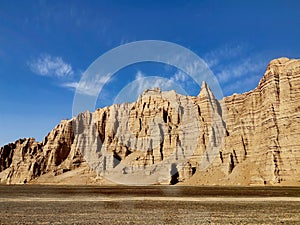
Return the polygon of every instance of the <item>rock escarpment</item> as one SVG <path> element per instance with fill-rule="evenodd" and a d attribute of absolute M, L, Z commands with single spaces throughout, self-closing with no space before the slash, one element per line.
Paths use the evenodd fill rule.
<path fill-rule="evenodd" d="M 107 179 L 117 183 L 136 183 L 139 179 L 147 183 L 171 183 L 221 185 L 262 185 L 266 184 L 277 185 L 300 185 L 300 179 L 300 60 L 290 60 L 285 57 L 270 62 L 264 75 L 257 87 L 252 91 L 227 97 L 218 102 L 207 85 L 203 82 L 199 95 L 195 97 L 179 95 L 173 91 L 163 92 L 157 89 L 145 91 L 136 102 L 112 106 L 99 109 L 92 113 L 85 112 L 69 120 L 64 120 L 48 134 L 42 142 L 37 142 L 33 139 L 22 139 L 0 148 L 0 178 L 2 183 L 72 183 L 76 184 L 89 183 L 100 183 Z M 150 177 L 146 182 L 145 177 Z"/>
<path fill-rule="evenodd" d="M 220 162 L 216 159 L 215 166 L 210 167 L 210 176 L 209 180 L 205 179 L 205 174 L 200 174 L 193 182 L 197 182 L 202 179 L 208 184 L 215 184 L 219 183 L 232 184 L 284 184 L 299 185 L 300 179 L 300 139 L 300 60 L 290 60 L 286 58 L 280 58 L 270 62 L 263 77 L 256 88 L 249 92 L 242 94 L 237 94 L 224 98 L 221 102 L 225 104 L 226 135 L 222 149 L 220 153 Z"/>

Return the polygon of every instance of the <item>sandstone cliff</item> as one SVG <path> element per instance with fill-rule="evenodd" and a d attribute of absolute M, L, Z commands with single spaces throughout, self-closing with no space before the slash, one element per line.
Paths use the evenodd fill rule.
<path fill-rule="evenodd" d="M 192 183 L 219 184 L 275 184 L 298 185 L 300 184 L 300 118 L 300 60 L 290 60 L 286 58 L 279 58 L 270 62 L 263 77 L 256 88 L 249 92 L 242 94 L 238 94 L 222 99 L 226 109 L 225 116 L 227 133 L 224 141 L 224 145 L 220 153 L 220 158 L 215 160 L 214 165 L 210 167 L 208 173 L 203 173 L 193 177 L 189 182 Z"/>
<path fill-rule="evenodd" d="M 300 185 L 300 60 L 290 60 L 284 57 L 270 62 L 262 79 L 254 90 L 243 94 L 237 94 L 217 101 L 207 84 L 203 82 L 199 95 L 195 97 L 179 95 L 173 91 L 163 93 L 158 89 L 145 91 L 135 103 L 126 103 L 98 109 L 94 113 L 84 112 L 70 120 L 64 120 L 49 133 L 42 142 L 36 142 L 33 138 L 19 140 L 0 148 L 0 181 L 7 184 L 22 183 L 90 184 L 99 183 L 132 183 L 139 184 L 152 183 L 173 183 L 197 185 L 205 184 L 210 185 Z"/>

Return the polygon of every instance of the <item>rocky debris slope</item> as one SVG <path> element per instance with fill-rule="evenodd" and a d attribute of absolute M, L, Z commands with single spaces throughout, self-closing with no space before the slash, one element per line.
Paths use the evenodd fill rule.
<path fill-rule="evenodd" d="M 145 91 L 136 102 L 112 106 L 99 109 L 92 113 L 84 112 L 69 120 L 64 120 L 49 133 L 42 142 L 37 142 L 33 139 L 22 139 L 0 148 L 0 181 L 7 184 L 22 183 L 71 183 L 76 184 L 103 183 L 103 177 L 117 183 L 134 183 L 138 180 L 148 183 L 172 183 L 221 185 L 262 185 L 266 184 L 277 185 L 300 185 L 300 179 L 300 60 L 281 58 L 270 62 L 265 73 L 258 86 L 252 91 L 227 97 L 220 101 L 216 100 L 206 83 L 203 83 L 199 95 L 195 97 L 179 95 L 173 91 L 163 93 L 158 89 Z"/>

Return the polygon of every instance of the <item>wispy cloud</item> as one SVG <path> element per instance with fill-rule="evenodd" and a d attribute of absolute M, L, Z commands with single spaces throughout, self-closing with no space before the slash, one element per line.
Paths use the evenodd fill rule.
<path fill-rule="evenodd" d="M 31 71 L 38 75 L 45 76 L 59 77 L 63 77 L 70 76 L 74 74 L 74 72 L 71 65 L 67 63 L 60 57 L 56 56 L 52 56 L 48 54 L 44 54 L 39 57 L 29 62 L 28 63 L 29 69 L 30 67 Z"/>
<path fill-rule="evenodd" d="M 162 90 L 169 90 L 174 84 L 173 80 L 164 78 L 161 76 L 155 76 L 149 77 L 147 76 L 140 71 L 138 71 L 135 78 L 136 78 L 134 82 L 135 84 L 131 86 L 132 91 L 136 90 L 138 96 L 140 94 L 147 89 L 150 89 L 156 87 L 160 88 Z"/>
<path fill-rule="evenodd" d="M 226 45 L 218 49 L 212 51 L 208 53 L 204 56 L 205 61 L 210 67 L 216 76 L 226 96 L 233 93 L 241 93 L 255 88 L 259 81 L 265 68 L 267 61 L 265 57 L 260 54 L 256 53 L 248 53 L 250 51 L 246 45 L 241 44 L 237 45 Z"/>
<path fill-rule="evenodd" d="M 159 75 L 153 76 L 150 77 L 150 79 L 144 79 L 149 77 L 140 71 L 139 70 L 136 74 L 135 81 L 139 91 L 137 92 L 142 93 L 144 90 L 156 87 L 160 88 L 160 89 L 165 91 L 170 90 L 178 90 L 178 89 L 182 90 L 184 88 L 188 88 L 185 86 L 189 86 L 190 79 L 188 75 L 183 72 L 179 70 L 177 70 L 177 72 L 169 78 L 164 77 Z"/>
<path fill-rule="evenodd" d="M 181 79 L 186 79 L 180 73 L 176 73 L 172 78 L 168 79 L 164 77 L 159 75 L 155 76 L 149 76 L 140 71 L 137 71 L 135 78 L 136 79 L 127 85 L 119 92 L 114 101 L 114 103 L 132 102 L 137 100 L 137 99 L 146 89 L 160 88 L 161 91 L 176 90 L 178 94 L 179 93 L 185 94 L 182 88 L 178 85 L 178 81 L 176 84 L 175 80 L 179 81 Z"/>
<path fill-rule="evenodd" d="M 134 94 L 136 99 L 139 95 L 140 95 L 147 89 L 152 89 L 157 87 L 164 91 L 174 90 L 178 93 L 186 95 L 191 94 L 190 91 L 195 88 L 195 85 L 189 76 L 185 73 L 178 69 L 175 73 L 168 78 L 165 77 L 160 75 L 151 76 L 144 74 L 141 70 L 136 73 L 135 79 L 130 86 L 130 92 Z"/>
<path fill-rule="evenodd" d="M 77 89 L 77 88 L 79 84 L 79 82 L 66 82 L 68 83 L 63 83 L 61 86 L 72 89 Z"/>
<path fill-rule="evenodd" d="M 232 82 L 233 79 L 244 79 L 247 74 L 252 73 L 258 72 L 264 65 L 261 61 L 249 58 L 247 58 L 243 60 L 239 60 L 238 62 L 224 66 L 223 67 L 221 71 L 216 74 L 220 82 L 225 84 L 229 82 Z"/>
<path fill-rule="evenodd" d="M 246 49 L 246 45 L 240 44 L 235 45 L 231 45 L 227 44 L 217 49 L 213 50 L 206 54 L 205 53 L 204 59 L 208 66 L 212 67 L 216 66 L 226 60 L 234 58 L 242 54 L 245 49 Z"/>
<path fill-rule="evenodd" d="M 175 76 L 171 77 L 172 80 L 178 82 L 186 82 L 188 80 L 188 76 L 183 72 L 182 71 L 178 71 L 173 75 Z"/>
<path fill-rule="evenodd" d="M 77 93 L 92 96 L 98 96 L 99 89 L 104 85 L 112 80 L 111 78 L 110 80 L 111 74 L 102 75 L 98 74 L 97 74 L 92 78 L 94 79 L 90 80 L 86 79 L 79 82 L 67 82 L 62 84 L 63 87 L 66 87 L 77 91 Z"/>
<path fill-rule="evenodd" d="M 243 92 L 250 91 L 252 88 L 249 87 L 255 87 L 257 85 L 257 81 L 262 77 L 259 75 L 253 75 L 255 76 L 251 76 L 244 78 L 246 79 L 240 79 L 228 84 L 224 87 L 224 92 L 234 94 L 232 93 L 237 93 L 241 88 L 241 87 L 243 88 Z M 249 88 L 245 87 L 245 85 L 246 83 Z"/>
<path fill-rule="evenodd" d="M 74 72 L 73 68 L 72 68 L 71 64 L 66 63 L 61 57 L 55 57 L 48 54 L 44 54 L 28 63 L 29 68 L 37 75 L 53 77 L 66 78 L 61 80 L 60 81 L 59 86 L 64 87 L 77 92 L 77 93 L 92 96 L 98 96 L 99 89 L 105 84 L 110 81 L 110 74 L 103 75 L 97 74 L 94 76 L 80 81 L 76 81 L 75 79 L 83 76 L 83 72 Z"/>

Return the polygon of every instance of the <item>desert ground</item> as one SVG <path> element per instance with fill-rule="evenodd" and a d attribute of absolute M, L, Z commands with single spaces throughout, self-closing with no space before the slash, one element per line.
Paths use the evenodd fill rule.
<path fill-rule="evenodd" d="M 14 186 L 0 186 L 0 224 L 294 224 L 300 224 L 300 187 L 215 187 L 153 186 L 104 186 L 57 186 L 35 185 L 18 185 Z"/>

